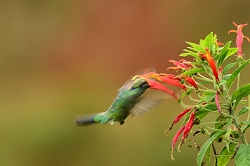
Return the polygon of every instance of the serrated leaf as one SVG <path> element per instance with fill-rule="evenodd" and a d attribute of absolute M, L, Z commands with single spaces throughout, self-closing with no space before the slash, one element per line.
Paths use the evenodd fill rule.
<path fill-rule="evenodd" d="M 235 102 L 233 101 L 236 100 L 234 106 L 235 104 L 235 108 L 242 99 L 244 97 L 248 96 L 250 93 L 250 83 L 246 83 L 248 84 L 245 84 L 240 87 L 236 90 L 234 91 L 232 97 L 231 102 Z"/>
<path fill-rule="evenodd" d="M 185 76 L 189 76 L 197 73 L 204 72 L 205 71 L 204 68 L 192 68 L 194 69 L 190 69 L 182 73 L 181 75 Z"/>
<path fill-rule="evenodd" d="M 222 73 L 225 74 L 226 74 L 228 70 L 235 66 L 238 62 L 234 62 L 236 63 L 230 63 L 224 68 Z"/>
<path fill-rule="evenodd" d="M 219 56 L 219 61 L 218 59 L 217 67 L 220 67 L 224 60 L 226 59 L 229 47 L 230 47 L 231 41 L 227 42 L 223 48 L 218 56 Z"/>
<path fill-rule="evenodd" d="M 219 157 L 217 159 L 217 165 L 220 166 L 226 166 L 226 165 L 230 160 L 233 155 L 235 150 L 236 144 L 231 142 L 231 144 L 230 142 L 228 148 L 225 146 L 222 150 Z"/>
<path fill-rule="evenodd" d="M 234 81 L 238 75 L 247 64 L 249 63 L 250 59 L 246 61 L 239 67 L 234 71 L 227 81 L 227 85 L 230 90 L 230 88 L 231 86 Z"/>
<path fill-rule="evenodd" d="M 235 159 L 236 166 L 249 166 L 250 164 L 250 144 L 246 145 L 247 144 L 241 144 L 236 154 Z"/>
<path fill-rule="evenodd" d="M 216 138 L 221 136 L 227 132 L 223 130 L 221 131 L 215 131 L 215 132 L 205 143 L 200 150 L 197 156 L 197 165 L 200 166 L 201 166 L 203 159 L 207 151 L 213 142 Z"/>
<path fill-rule="evenodd" d="M 245 113 L 249 111 L 249 107 L 244 107 L 239 111 L 238 116 L 240 116 Z"/>

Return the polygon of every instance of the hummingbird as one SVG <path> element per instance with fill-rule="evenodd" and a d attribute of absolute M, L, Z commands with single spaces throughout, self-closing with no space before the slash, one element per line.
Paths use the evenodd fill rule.
<path fill-rule="evenodd" d="M 94 124 L 98 123 L 102 124 L 118 122 L 120 125 L 124 124 L 125 120 L 129 115 L 134 116 L 138 116 L 143 114 L 153 109 L 162 103 L 166 99 L 172 97 L 172 91 L 163 87 L 164 85 L 157 82 L 152 79 L 149 79 L 140 75 L 136 75 L 128 81 L 118 90 L 118 94 L 111 105 L 107 111 L 92 115 L 86 116 L 78 116 L 75 120 L 76 126 L 82 126 L 90 124 Z M 149 89 L 158 89 L 154 87 L 155 84 L 162 85 L 160 89 L 166 92 L 166 93 L 159 91 L 157 93 L 149 92 Z M 156 90 L 151 90 L 154 91 Z"/>

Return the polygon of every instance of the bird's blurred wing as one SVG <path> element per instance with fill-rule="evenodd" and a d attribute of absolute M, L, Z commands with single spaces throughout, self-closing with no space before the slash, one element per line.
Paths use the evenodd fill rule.
<path fill-rule="evenodd" d="M 130 115 L 135 116 L 139 116 L 144 114 L 152 110 L 158 106 L 167 99 L 171 99 L 169 98 L 173 97 L 169 95 L 160 91 L 159 91 L 148 89 L 141 97 L 136 100 L 138 100 L 134 107 L 131 109 L 130 114 Z"/>
<path fill-rule="evenodd" d="M 126 81 L 122 87 L 118 89 L 119 94 L 120 93 L 125 91 L 131 89 L 132 85 L 133 87 L 134 82 L 133 78 L 137 75 L 139 75 L 150 72 L 155 72 L 155 69 L 154 68 L 150 68 L 148 69 L 144 69 L 143 71 L 135 73 L 133 76 L 134 77 L 132 77 L 127 81 Z"/>
<path fill-rule="evenodd" d="M 130 80 L 132 79 L 129 80 L 126 82 L 125 83 L 122 87 L 118 89 L 118 92 L 121 93 L 130 89 L 131 89 L 132 85 L 133 87 L 134 81 L 135 80 Z"/>

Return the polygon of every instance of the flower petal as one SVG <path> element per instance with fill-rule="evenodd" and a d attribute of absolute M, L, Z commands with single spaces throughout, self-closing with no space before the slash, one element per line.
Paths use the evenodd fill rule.
<path fill-rule="evenodd" d="M 174 145 L 175 145 L 180 135 L 185 128 L 185 126 L 183 126 L 183 127 L 179 129 L 177 133 L 175 135 L 172 141 L 172 151 L 174 149 Z"/>
<path fill-rule="evenodd" d="M 214 60 L 211 54 L 210 53 L 209 49 L 207 48 L 205 49 L 206 53 L 206 57 L 209 64 L 212 70 L 217 82 L 219 82 L 218 74 L 216 65 Z"/>
<path fill-rule="evenodd" d="M 188 76 L 181 76 L 181 78 L 183 78 L 190 84 L 194 87 L 197 89 L 195 90 L 198 90 L 198 86 L 194 79 Z"/>
<path fill-rule="evenodd" d="M 150 79 L 146 79 L 146 80 L 148 83 L 151 89 L 159 90 L 166 93 L 170 95 L 176 99 L 178 99 L 177 95 L 171 90 L 166 87 L 162 84 L 156 81 Z"/>
<path fill-rule="evenodd" d="M 173 120 L 172 124 L 169 129 L 170 130 L 171 130 L 173 125 L 177 123 L 182 117 L 193 109 L 193 107 L 189 108 L 186 109 L 182 112 Z"/>
<path fill-rule="evenodd" d="M 192 128 L 195 115 L 195 111 L 193 111 L 190 115 L 189 119 L 185 126 L 184 131 L 182 138 L 183 141 L 186 137 L 187 137 L 189 132 L 190 132 L 191 128 Z"/>
<path fill-rule="evenodd" d="M 184 84 L 181 84 L 178 80 L 170 78 L 166 76 L 160 76 L 161 81 L 171 85 L 176 86 L 181 88 L 185 91 L 187 91 L 187 90 Z"/>
<path fill-rule="evenodd" d="M 194 67 L 194 66 L 191 62 L 184 59 L 181 59 L 178 61 L 190 67 Z"/>
<path fill-rule="evenodd" d="M 173 60 L 169 60 L 169 62 L 173 63 L 175 66 L 181 68 L 179 69 L 183 69 L 188 70 L 188 67 L 184 64 L 180 62 Z"/>

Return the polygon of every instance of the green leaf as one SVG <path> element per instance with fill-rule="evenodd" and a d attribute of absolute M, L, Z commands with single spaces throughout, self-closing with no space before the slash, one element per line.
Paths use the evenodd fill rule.
<path fill-rule="evenodd" d="M 223 129 L 224 126 L 228 123 L 229 119 L 229 118 L 223 116 L 219 116 L 216 120 L 215 127 L 215 129 Z"/>
<path fill-rule="evenodd" d="M 244 121 L 241 123 L 245 125 L 240 129 L 243 131 L 244 134 L 247 128 L 248 129 L 250 126 L 250 121 L 248 120 L 249 121 Z"/>
<path fill-rule="evenodd" d="M 231 142 L 230 144 L 229 142 L 229 146 L 227 149 L 227 146 L 224 147 L 221 152 L 219 157 L 217 159 L 217 165 L 220 166 L 227 166 L 225 165 L 229 162 L 235 151 L 236 144 Z"/>
<path fill-rule="evenodd" d="M 235 47 L 233 48 L 229 48 L 228 50 L 227 57 L 234 55 L 238 50 L 239 49 Z"/>
<path fill-rule="evenodd" d="M 205 96 L 203 100 L 206 102 L 210 102 L 215 98 L 216 92 L 205 92 L 204 91 L 203 96 Z"/>
<path fill-rule="evenodd" d="M 211 111 L 217 111 L 218 109 L 215 103 L 209 103 L 207 104 L 202 108 L 210 110 Z"/>
<path fill-rule="evenodd" d="M 199 58 L 198 54 L 190 50 L 186 49 L 183 50 L 187 53 L 189 53 L 186 55 L 194 56 L 192 57 Z"/>
<path fill-rule="evenodd" d="M 227 85 L 229 89 L 230 88 L 232 84 L 238 75 L 247 64 L 249 63 L 250 59 L 246 61 L 239 67 L 234 71 L 227 81 Z"/>
<path fill-rule="evenodd" d="M 238 62 L 234 62 L 236 63 L 230 63 L 224 68 L 222 73 L 225 74 L 226 74 L 228 70 L 235 66 Z"/>
<path fill-rule="evenodd" d="M 223 130 L 221 131 L 215 131 L 215 132 L 205 143 L 200 150 L 197 156 L 197 162 L 198 166 L 201 166 L 203 159 L 207 151 L 213 142 L 216 138 L 221 136 L 227 132 Z"/>
<path fill-rule="evenodd" d="M 206 117 L 206 116 L 210 111 L 203 109 L 200 110 L 195 112 L 195 117 L 196 117 L 200 120 L 201 120 Z"/>
<path fill-rule="evenodd" d="M 210 33 L 210 34 L 205 37 L 204 42 L 204 47 L 208 47 L 209 50 L 212 50 L 213 46 L 215 43 L 213 35 L 213 32 Z"/>
<path fill-rule="evenodd" d="M 232 97 L 231 102 L 235 102 L 233 101 L 236 100 L 234 106 L 235 104 L 235 108 L 242 99 L 244 97 L 248 96 L 250 93 L 250 83 L 248 83 L 243 85 L 240 87 L 240 88 L 234 91 Z"/>
<path fill-rule="evenodd" d="M 186 43 L 190 45 L 190 46 L 194 48 L 194 50 L 198 51 L 197 52 L 201 50 L 203 50 L 203 48 L 199 45 L 195 43 L 189 42 L 186 41 Z"/>
<path fill-rule="evenodd" d="M 232 96 L 232 100 L 231 98 L 232 101 L 236 99 L 243 94 L 243 95 L 248 94 L 246 93 L 250 91 L 250 83 L 246 83 L 248 84 L 245 84 L 240 87 L 236 90 L 234 92 Z"/>
<path fill-rule="evenodd" d="M 206 117 L 207 114 L 213 111 L 217 111 L 218 109 L 216 105 L 217 104 L 211 103 L 204 105 L 199 105 L 197 106 L 198 110 L 196 111 L 195 116 L 200 120 L 201 120 Z"/>
<path fill-rule="evenodd" d="M 204 40 L 200 39 L 199 43 L 202 48 L 204 48 Z"/>
<path fill-rule="evenodd" d="M 183 53 L 178 56 L 185 57 L 191 55 L 188 53 Z"/>
<path fill-rule="evenodd" d="M 219 68 L 223 62 L 226 58 L 227 56 L 229 46 L 230 48 L 231 41 L 230 41 L 228 42 L 227 42 L 223 48 L 218 56 L 219 56 L 219 61 L 218 59 L 217 67 Z"/>
<path fill-rule="evenodd" d="M 206 159 L 207 163 L 205 163 L 209 166 L 210 164 L 210 160 L 211 156 L 210 153 L 211 149 L 210 151 L 211 147 L 212 146 L 209 146 L 206 152 Z"/>
<path fill-rule="evenodd" d="M 238 116 L 240 116 L 245 113 L 249 111 L 249 107 L 244 107 L 239 111 Z"/>
<path fill-rule="evenodd" d="M 250 164 L 250 144 L 246 145 L 247 144 L 241 144 L 236 154 L 235 159 L 236 166 L 249 166 Z"/>
<path fill-rule="evenodd" d="M 194 69 L 190 69 L 182 73 L 181 75 L 188 76 L 198 73 L 206 71 L 203 69 L 205 68 L 192 68 Z"/>

